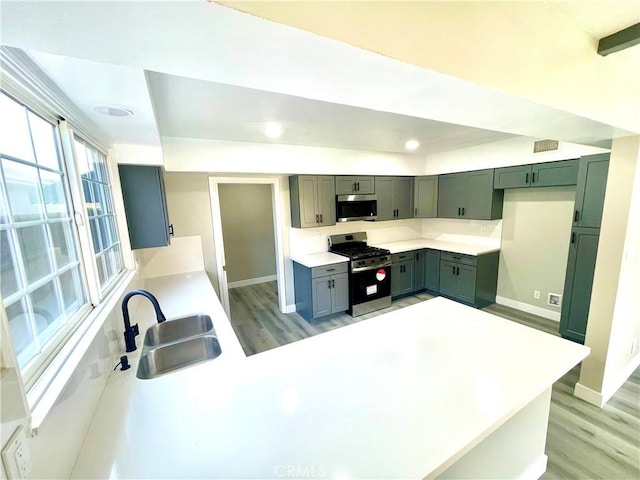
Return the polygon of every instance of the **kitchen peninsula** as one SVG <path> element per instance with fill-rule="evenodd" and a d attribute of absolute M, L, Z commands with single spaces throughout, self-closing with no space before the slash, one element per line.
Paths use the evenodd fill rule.
<path fill-rule="evenodd" d="M 136 379 L 137 351 L 131 356 L 132 369 L 111 375 L 72 472 L 72 478 L 418 478 L 446 477 L 539 478 L 547 464 L 544 452 L 551 385 L 588 354 L 589 349 L 443 298 L 437 298 L 246 358 L 204 271 L 147 279 L 144 287 L 156 295 L 168 318 L 199 312 L 211 315 L 222 349 L 220 358 L 152 380 Z M 142 334 L 154 318 L 152 307 L 142 304 L 136 319 Z"/>

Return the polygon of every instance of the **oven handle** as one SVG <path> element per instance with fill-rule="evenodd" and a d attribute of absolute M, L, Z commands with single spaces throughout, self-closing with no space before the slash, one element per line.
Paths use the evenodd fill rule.
<path fill-rule="evenodd" d="M 361 272 L 373 270 L 382 268 L 389 267 L 392 265 L 391 261 L 376 265 L 368 266 L 364 267 L 352 268 L 352 273 L 356 273 Z"/>

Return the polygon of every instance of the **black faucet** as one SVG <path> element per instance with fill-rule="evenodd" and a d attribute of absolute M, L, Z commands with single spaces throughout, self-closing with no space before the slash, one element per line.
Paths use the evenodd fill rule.
<path fill-rule="evenodd" d="M 149 292 L 145 290 L 134 290 L 125 295 L 122 302 L 122 309 L 125 329 L 124 334 L 126 348 L 126 352 L 131 352 L 136 350 L 135 338 L 139 333 L 138 324 L 130 325 L 130 319 L 127 305 L 130 298 L 136 295 L 141 295 L 149 299 L 153 305 L 156 314 L 157 322 L 160 323 L 164 322 L 166 319 L 162 311 L 156 298 Z"/>

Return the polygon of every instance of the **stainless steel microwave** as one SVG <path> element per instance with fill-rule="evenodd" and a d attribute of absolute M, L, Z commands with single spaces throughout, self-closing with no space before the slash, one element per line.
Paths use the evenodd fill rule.
<path fill-rule="evenodd" d="M 352 195 L 336 195 L 336 216 L 338 222 L 356 221 L 360 220 L 373 221 L 377 219 L 377 197 L 375 194 L 367 195 L 361 195 L 356 194 Z"/>

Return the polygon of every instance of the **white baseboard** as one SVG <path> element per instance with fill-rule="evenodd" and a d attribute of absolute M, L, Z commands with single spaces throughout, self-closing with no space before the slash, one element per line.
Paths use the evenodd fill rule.
<path fill-rule="evenodd" d="M 536 480 L 540 478 L 545 472 L 547 467 L 548 459 L 547 455 L 543 454 L 534 461 L 518 478 L 522 480 Z"/>
<path fill-rule="evenodd" d="M 272 275 L 270 276 L 258 277 L 250 279 L 233 282 L 228 283 L 228 288 L 230 289 L 257 284 L 278 280 L 276 275 Z"/>
<path fill-rule="evenodd" d="M 574 395 L 583 400 L 599 407 L 604 406 L 628 379 L 640 364 L 640 355 L 636 355 L 620 373 L 615 380 L 616 381 L 611 382 L 609 387 L 603 388 L 603 392 L 599 392 L 583 385 L 579 382 L 575 385 Z"/>
<path fill-rule="evenodd" d="M 539 307 L 522 302 L 517 301 L 504 297 L 500 296 L 496 296 L 496 303 L 523 311 L 529 313 L 537 315 L 547 319 L 559 322 L 560 320 L 560 311 L 554 311 Z"/>
<path fill-rule="evenodd" d="M 296 312 L 296 305 L 294 304 L 289 304 L 291 305 L 286 305 L 284 310 L 283 313 L 292 313 Z"/>

